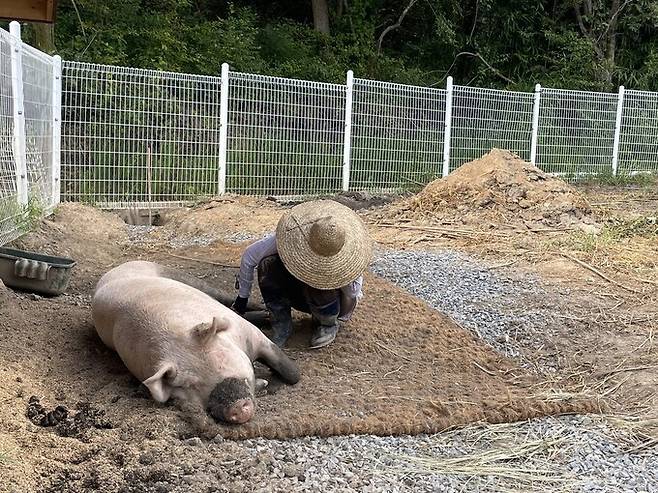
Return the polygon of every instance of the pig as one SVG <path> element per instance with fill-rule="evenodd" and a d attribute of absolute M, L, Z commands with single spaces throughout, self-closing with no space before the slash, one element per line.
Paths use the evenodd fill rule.
<path fill-rule="evenodd" d="M 268 382 L 255 378 L 253 362 L 258 360 L 268 366 L 288 384 L 295 384 L 300 380 L 299 370 L 293 361 L 254 325 L 217 300 L 218 292 L 200 280 L 152 262 L 130 261 L 113 268 L 98 281 L 92 300 L 92 318 L 96 332 L 105 345 L 116 351 L 130 372 L 148 388 L 154 400 L 163 403 L 172 398 L 203 406 L 214 419 L 236 424 L 246 423 L 253 417 L 255 410 L 255 396 Z"/>

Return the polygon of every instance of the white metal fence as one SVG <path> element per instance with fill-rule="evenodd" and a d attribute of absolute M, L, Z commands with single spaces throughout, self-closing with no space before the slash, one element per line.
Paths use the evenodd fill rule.
<path fill-rule="evenodd" d="M 48 212 L 59 200 L 59 157 L 59 123 L 61 64 L 59 57 L 51 57 L 23 43 L 20 38 L 20 24 L 13 22 L 9 33 L 0 28 L 0 245 L 12 240 L 21 234 L 32 219 Z"/>
<path fill-rule="evenodd" d="M 134 204 L 173 205 L 224 192 L 255 195 L 294 196 L 327 194 L 342 190 L 389 192 L 416 187 L 488 152 L 492 147 L 507 148 L 549 172 L 558 173 L 571 180 L 602 173 L 658 172 L 658 94 L 620 90 L 619 94 L 595 93 L 536 87 L 533 93 L 517 92 L 452 85 L 450 77 L 445 90 L 354 78 L 350 71 L 345 84 L 333 84 L 231 72 L 225 63 L 220 77 L 186 75 L 64 61 L 63 200 L 80 200 L 111 208 Z"/>
<path fill-rule="evenodd" d="M 351 117 L 351 148 L 346 160 L 350 167 L 347 189 L 384 192 L 425 183 L 442 172 L 446 95 L 446 90 L 409 86 L 355 78 L 353 82 Z"/>
<path fill-rule="evenodd" d="M 228 117 L 226 158 L 220 162 L 221 168 L 225 167 L 225 183 L 220 182 L 219 192 L 229 191 L 234 193 L 279 196 L 330 193 L 341 189 L 346 95 L 345 85 L 305 81 L 232 72 L 224 65 L 224 86 L 228 92 Z"/>
<path fill-rule="evenodd" d="M 218 193 L 218 169 L 220 161 L 220 116 L 221 78 L 71 62 L 64 62 L 62 145 L 62 196 L 66 201 L 83 201 L 122 207 L 134 204 L 174 205 Z"/>
<path fill-rule="evenodd" d="M 12 22 L 12 34 L 0 29 L 0 245 L 18 236 L 28 216 L 48 209 L 62 200 L 87 202 L 106 207 L 145 206 L 173 206 L 227 192 L 256 195 L 295 196 L 326 194 L 342 190 L 390 192 L 417 187 L 497 147 L 509 149 L 547 171 L 572 179 L 602 173 L 658 172 L 658 93 L 619 89 L 617 95 L 536 87 L 533 93 L 515 92 L 453 85 L 450 77 L 444 90 L 354 78 L 350 70 L 343 85 L 231 72 L 224 63 L 221 76 L 204 76 L 64 61 L 44 54 L 21 42 L 19 25 Z"/>

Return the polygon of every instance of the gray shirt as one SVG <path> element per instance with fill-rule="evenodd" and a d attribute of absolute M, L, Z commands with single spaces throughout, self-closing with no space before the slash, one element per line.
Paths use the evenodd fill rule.
<path fill-rule="evenodd" d="M 241 261 L 239 275 L 239 296 L 243 298 L 248 298 L 251 292 L 255 269 L 263 258 L 267 257 L 278 253 L 276 243 L 276 236 L 272 233 L 262 239 L 255 242 L 246 249 L 242 256 Z M 362 292 L 363 276 L 359 276 L 357 279 L 345 286 L 340 288 L 340 307 L 339 320 L 344 321 L 349 320 L 360 299 L 363 295 Z"/>

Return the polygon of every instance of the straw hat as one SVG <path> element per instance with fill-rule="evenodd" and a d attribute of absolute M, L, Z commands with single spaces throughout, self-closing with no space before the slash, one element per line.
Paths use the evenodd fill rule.
<path fill-rule="evenodd" d="M 318 200 L 300 204 L 289 210 L 279 221 L 276 230 L 276 239 L 278 253 L 288 271 L 298 279 L 314 288 L 328 290 L 343 287 L 358 278 L 366 269 L 372 258 L 372 243 L 365 226 L 360 217 L 347 207 L 332 200 Z"/>

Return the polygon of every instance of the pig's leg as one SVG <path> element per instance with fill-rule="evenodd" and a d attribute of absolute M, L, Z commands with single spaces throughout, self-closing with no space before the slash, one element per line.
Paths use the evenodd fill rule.
<path fill-rule="evenodd" d="M 289 384 L 296 384 L 300 379 L 300 374 L 296 365 L 280 348 L 261 333 L 259 331 L 259 343 L 255 349 L 254 359 L 259 361 L 266 365 L 279 375 L 283 381 Z"/>

